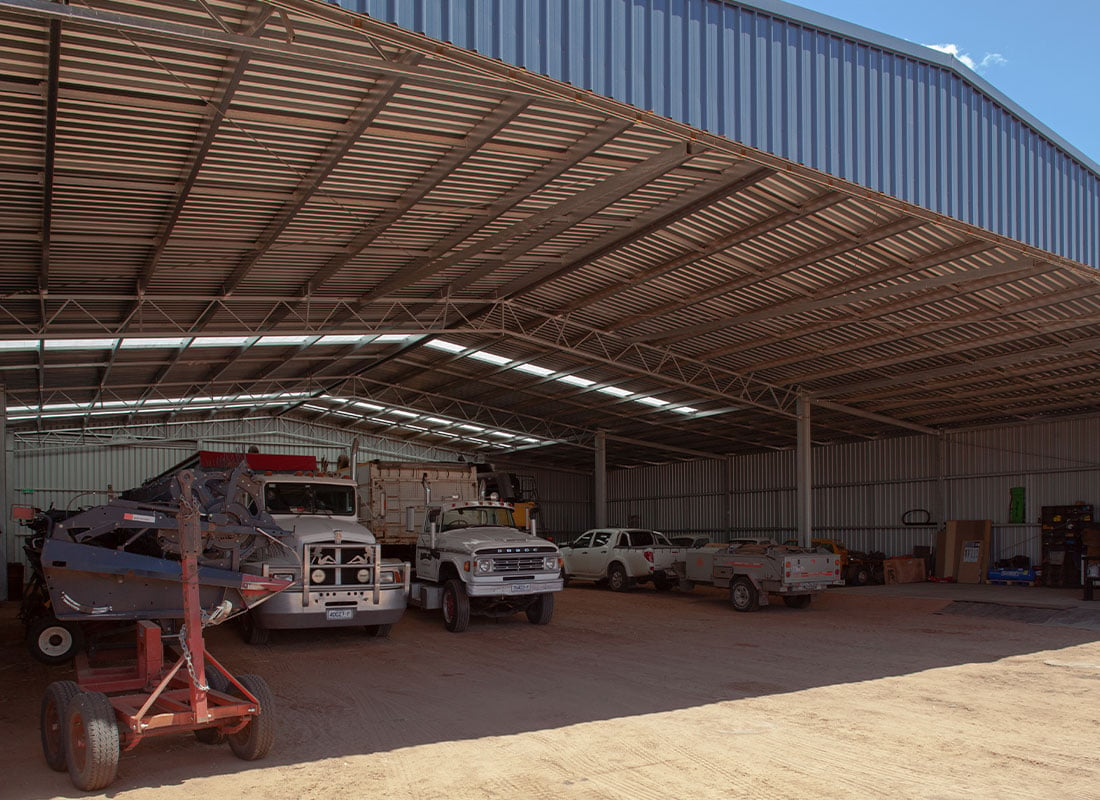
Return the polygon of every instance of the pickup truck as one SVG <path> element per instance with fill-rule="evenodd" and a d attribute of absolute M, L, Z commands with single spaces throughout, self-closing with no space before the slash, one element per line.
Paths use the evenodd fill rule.
<path fill-rule="evenodd" d="M 814 594 L 834 585 L 843 585 L 839 557 L 834 554 L 785 545 L 751 544 L 734 544 L 724 548 L 705 547 L 687 551 L 674 567 L 681 576 L 680 590 L 689 591 L 697 584 L 708 584 L 729 589 L 731 603 L 735 610 L 742 612 L 754 611 L 769 603 L 769 594 L 780 595 L 787 606 L 798 608 L 808 607 Z"/>
<path fill-rule="evenodd" d="M 675 587 L 679 577 L 673 567 L 673 561 L 685 551 L 673 547 L 663 534 L 651 530 L 631 528 L 608 528 L 587 531 L 571 543 L 561 546 L 560 550 L 563 561 L 562 580 L 581 579 L 603 582 L 613 591 L 626 591 L 638 583 L 652 582 L 656 591 L 665 591 Z"/>

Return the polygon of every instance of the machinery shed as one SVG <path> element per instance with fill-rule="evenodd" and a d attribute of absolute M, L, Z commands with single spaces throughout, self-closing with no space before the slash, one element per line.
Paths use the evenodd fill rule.
<path fill-rule="evenodd" d="M 1081 478 L 1080 492 L 1033 490 L 1033 502 L 1091 500 L 1098 478 L 1092 443 L 1100 410 L 1097 167 L 982 81 L 934 52 L 776 2 L 462 4 L 366 3 L 354 11 L 311 0 L 168 2 L 1 0 L 0 234 L 4 280 L 0 341 L 8 462 L 4 501 L 130 481 L 152 460 L 168 466 L 172 451 L 214 441 L 371 452 L 380 457 L 485 459 L 542 471 L 562 505 L 562 530 L 582 528 L 605 513 L 721 537 L 746 528 L 807 532 L 815 518 L 873 539 L 901 526 L 899 512 L 925 509 L 923 537 L 944 517 L 985 513 L 1010 486 L 1068 469 Z M 982 504 L 964 490 L 952 504 L 947 485 L 984 480 Z M 103 475 L 121 450 L 137 453 L 120 474 Z M 1002 452 L 1035 454 L 1008 471 L 999 464 Z M 867 459 L 893 466 L 868 475 Z"/>

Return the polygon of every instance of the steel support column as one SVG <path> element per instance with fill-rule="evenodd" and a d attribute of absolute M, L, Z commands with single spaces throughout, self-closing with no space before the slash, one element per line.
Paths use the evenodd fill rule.
<path fill-rule="evenodd" d="M 803 392 L 797 400 L 796 487 L 797 526 L 799 543 L 808 548 L 812 535 L 812 471 L 811 404 L 809 399 Z"/>
<path fill-rule="evenodd" d="M 607 486 L 606 463 L 606 434 L 601 431 L 596 433 L 595 440 L 594 488 L 593 495 L 594 499 L 595 527 L 607 527 Z"/>
<path fill-rule="evenodd" d="M 8 597 L 7 563 L 13 559 L 12 550 L 15 537 L 13 532 L 7 482 L 8 470 L 8 448 L 6 426 L 7 418 L 6 403 L 6 388 L 0 383 L 0 551 L 3 555 L 4 566 L 0 571 L 0 601 L 5 601 Z"/>

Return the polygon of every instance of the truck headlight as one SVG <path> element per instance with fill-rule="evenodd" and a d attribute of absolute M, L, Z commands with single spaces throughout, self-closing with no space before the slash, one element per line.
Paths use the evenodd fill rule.
<path fill-rule="evenodd" d="M 488 574 L 492 572 L 493 563 L 491 559 L 480 559 L 475 562 L 475 571 L 480 574 Z"/>
<path fill-rule="evenodd" d="M 326 574 L 323 569 L 313 569 L 310 574 L 310 579 L 313 584 L 321 584 L 325 582 Z"/>
<path fill-rule="evenodd" d="M 372 575 L 372 570 L 364 568 L 358 570 L 356 573 L 356 579 L 358 583 L 370 583 Z"/>
<path fill-rule="evenodd" d="M 403 581 L 402 575 L 400 570 L 383 570 L 380 574 L 380 584 L 391 584 L 402 583 Z"/>
<path fill-rule="evenodd" d="M 544 557 L 544 569 L 548 571 L 556 571 L 558 568 L 558 558 L 555 556 L 551 557 Z"/>

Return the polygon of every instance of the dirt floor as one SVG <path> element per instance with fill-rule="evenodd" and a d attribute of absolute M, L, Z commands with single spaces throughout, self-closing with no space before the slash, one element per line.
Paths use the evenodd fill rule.
<path fill-rule="evenodd" d="M 101 795 L 84 795 L 42 760 L 37 723 L 40 699 L 50 681 L 72 678 L 71 669 L 39 665 L 25 653 L 13 603 L 0 604 L 0 790 L 6 800 L 93 796 L 130 800 L 217 798 L 833 798 L 1100 798 L 1100 611 L 1076 610 L 1077 627 L 976 614 L 942 596 L 903 596 L 884 586 L 832 590 L 804 611 L 774 605 L 756 613 L 736 614 L 717 589 L 660 595 L 645 587 L 624 595 L 581 584 L 561 593 L 552 625 L 533 627 L 521 616 L 503 620 L 474 619 L 467 633 L 449 634 L 435 614 L 410 610 L 387 639 L 369 639 L 352 630 L 285 632 L 263 647 L 248 647 L 228 628 L 210 632 L 209 649 L 233 670 L 264 675 L 277 697 L 278 740 L 265 761 L 240 762 L 227 747 L 202 745 L 189 736 L 150 738 L 122 757 L 117 780 Z"/>

